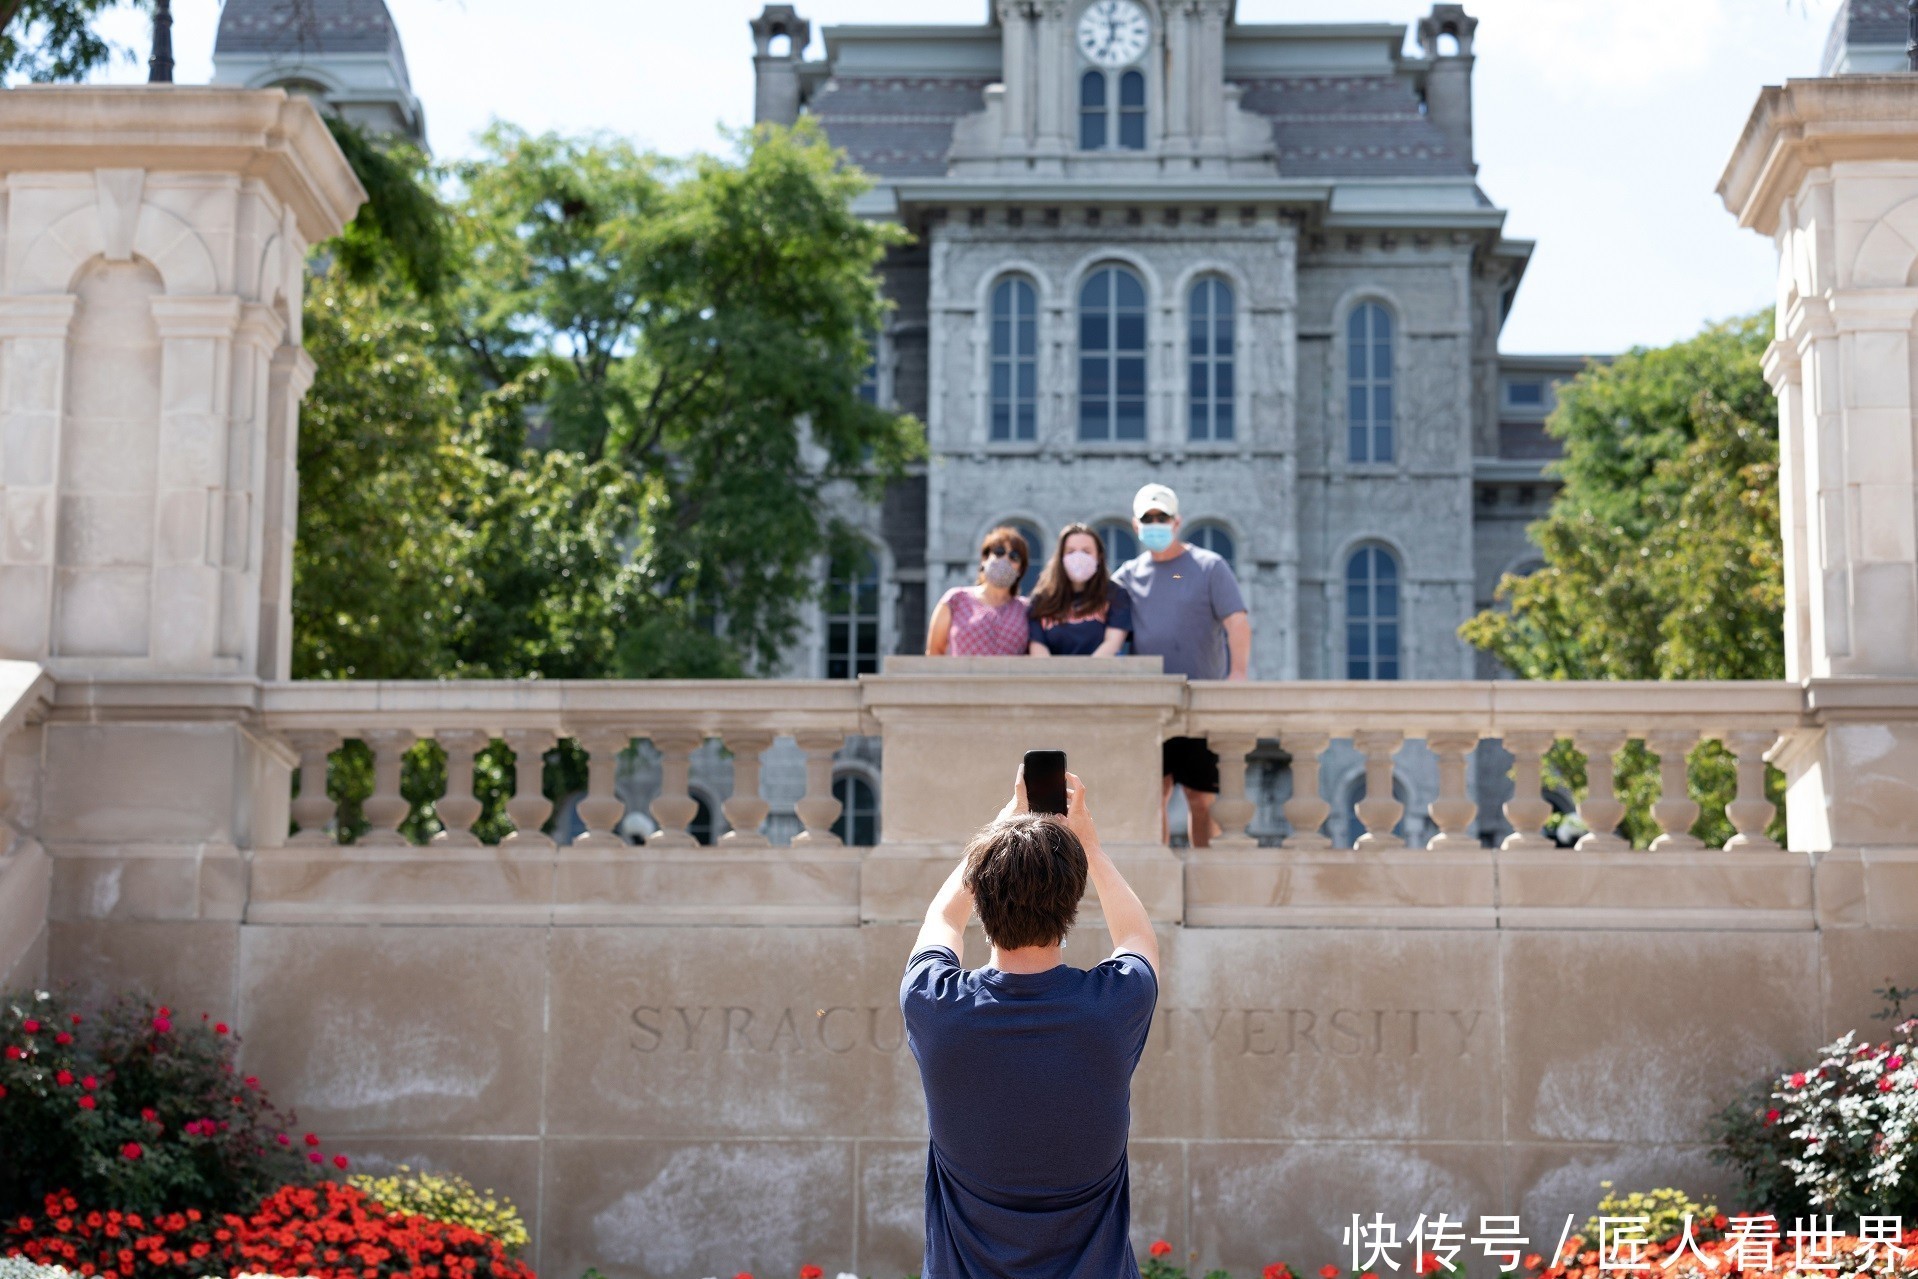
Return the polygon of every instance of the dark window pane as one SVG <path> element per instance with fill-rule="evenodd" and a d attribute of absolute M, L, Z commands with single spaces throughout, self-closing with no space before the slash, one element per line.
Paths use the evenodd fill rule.
<path fill-rule="evenodd" d="M 1082 290 L 1081 308 L 1091 310 L 1101 310 L 1108 306 L 1111 295 L 1111 277 L 1113 273 L 1109 270 L 1100 270 L 1091 276 Z"/>
<path fill-rule="evenodd" d="M 1233 376 L 1233 365 L 1226 361 L 1219 361 L 1214 366 L 1216 370 L 1214 392 L 1222 402 L 1227 402 L 1234 393 Z"/>
<path fill-rule="evenodd" d="M 1028 400 L 1036 397 L 1036 365 L 1030 362 L 1021 362 L 1017 369 L 1017 392 L 1020 399 Z"/>
<path fill-rule="evenodd" d="M 1036 353 L 1036 324 L 1029 318 L 1020 321 L 1017 327 L 1018 342 L 1017 353 L 1024 357 L 1033 357 Z"/>
<path fill-rule="evenodd" d="M 1392 387 L 1388 384 L 1379 384 L 1374 386 L 1372 419 L 1376 423 L 1383 424 L 1390 423 L 1392 416 Z"/>
<path fill-rule="evenodd" d="M 1216 321 L 1214 341 L 1215 353 L 1228 357 L 1233 353 L 1234 337 L 1234 323 L 1229 312 Z"/>
<path fill-rule="evenodd" d="M 1102 440 L 1108 438 L 1108 410 L 1104 401 L 1082 400 L 1080 414 L 1079 435 L 1082 440 Z"/>
<path fill-rule="evenodd" d="M 1368 339 L 1367 328 L 1369 310 L 1368 306 L 1360 306 L 1351 313 L 1348 319 L 1348 346 L 1355 351 L 1361 351 Z"/>
<path fill-rule="evenodd" d="M 1122 312 L 1117 317 L 1115 344 L 1120 351 L 1142 351 L 1145 346 L 1145 318 L 1142 314 Z"/>
<path fill-rule="evenodd" d="M 1354 462 L 1366 462 L 1366 441 L 1368 429 L 1361 425 L 1354 425 L 1348 429 L 1348 460 Z"/>
<path fill-rule="evenodd" d="M 1203 317 L 1194 314 L 1189 325 L 1189 354 L 1198 357 L 1203 357 L 1208 353 L 1209 345 L 1207 327 Z"/>
<path fill-rule="evenodd" d="M 1104 273 L 1115 277 L 1115 300 L 1121 308 L 1143 309 L 1145 302 L 1143 286 L 1139 279 L 1129 271 L 1110 269 Z"/>
<path fill-rule="evenodd" d="M 1142 73 L 1136 70 L 1125 72 L 1120 81 L 1120 106 L 1143 107 L 1145 103 L 1145 79 Z"/>
<path fill-rule="evenodd" d="M 1374 436 L 1374 461 L 1389 462 L 1394 459 L 1394 443 L 1392 427 L 1388 424 L 1375 427 Z"/>
<path fill-rule="evenodd" d="M 1399 676 L 1399 663 L 1394 659 L 1381 659 L 1378 664 L 1378 673 L 1376 677 L 1381 680 L 1398 680 Z"/>
<path fill-rule="evenodd" d="M 1030 403 L 1020 404 L 1018 411 L 1017 426 L 1017 438 L 1021 440 L 1032 440 L 1036 438 L 1036 423 L 1034 407 Z"/>
<path fill-rule="evenodd" d="M 1092 107 L 1103 111 L 1106 99 L 1106 83 L 1104 74 L 1096 70 L 1087 70 L 1081 79 L 1081 106 Z"/>
<path fill-rule="evenodd" d="M 1080 123 L 1080 150 L 1096 150 L 1104 148 L 1106 130 L 1104 113 L 1087 110 L 1081 112 Z"/>
<path fill-rule="evenodd" d="M 1195 398 L 1190 403 L 1189 414 L 1188 437 L 1192 440 L 1204 440 L 1210 437 L 1208 414 L 1204 403 Z"/>
<path fill-rule="evenodd" d="M 1127 111 L 1122 113 L 1120 118 L 1119 145 L 1122 149 L 1143 150 L 1145 146 L 1145 119 L 1142 112 Z"/>
<path fill-rule="evenodd" d="M 1380 623 L 1376 628 L 1376 651 L 1382 657 L 1396 657 L 1398 649 L 1398 628 L 1396 623 Z"/>
<path fill-rule="evenodd" d="M 1145 417 L 1143 401 L 1126 400 L 1119 403 L 1117 410 L 1117 421 L 1116 438 L 1124 440 L 1143 440 L 1145 436 Z"/>
<path fill-rule="evenodd" d="M 1146 382 L 1145 361 L 1138 357 L 1125 357 L 1116 360 L 1117 372 L 1117 389 L 1119 394 L 1127 396 L 1143 396 Z"/>
<path fill-rule="evenodd" d="M 1214 438 L 1220 440 L 1231 440 L 1235 438 L 1235 428 L 1233 406 L 1229 399 L 1220 402 L 1215 408 Z"/>
<path fill-rule="evenodd" d="M 1351 343 L 1348 348 L 1348 379 L 1356 381 L 1363 380 L 1366 376 L 1365 354 L 1368 348 L 1363 343 Z"/>
<path fill-rule="evenodd" d="M 1109 363 L 1105 358 L 1090 357 L 1081 359 L 1081 369 L 1080 388 L 1082 397 L 1090 399 L 1103 398 L 1109 391 Z"/>
<path fill-rule="evenodd" d="M 1375 588 L 1374 596 L 1377 616 L 1381 618 L 1396 618 L 1399 613 L 1399 601 L 1398 586 L 1395 578 L 1382 574 Z"/>
<path fill-rule="evenodd" d="M 1104 311 L 1089 310 L 1082 313 L 1081 322 L 1080 343 L 1082 351 L 1104 351 L 1107 347 L 1108 319 Z"/>
<path fill-rule="evenodd" d="M 1356 385 L 1350 388 L 1348 399 L 1348 412 L 1351 424 L 1357 427 L 1364 427 L 1368 422 L 1366 389 L 1361 385 Z"/>
<path fill-rule="evenodd" d="M 1209 364 L 1195 360 L 1189 367 L 1189 390 L 1195 407 L 1202 405 L 1210 396 Z"/>

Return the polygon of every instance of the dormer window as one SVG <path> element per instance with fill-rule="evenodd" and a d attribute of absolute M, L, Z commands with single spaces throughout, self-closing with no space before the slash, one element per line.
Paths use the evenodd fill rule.
<path fill-rule="evenodd" d="M 1143 151 L 1146 141 L 1146 86 L 1144 74 L 1136 69 L 1117 73 L 1089 69 L 1082 75 L 1080 95 L 1080 150 L 1122 149 Z"/>

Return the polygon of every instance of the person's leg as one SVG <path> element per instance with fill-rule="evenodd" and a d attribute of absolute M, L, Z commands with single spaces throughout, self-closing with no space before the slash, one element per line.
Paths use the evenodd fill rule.
<path fill-rule="evenodd" d="M 1162 845 L 1169 843 L 1168 811 L 1170 798 L 1174 788 L 1174 780 L 1171 774 L 1167 772 L 1162 780 L 1161 818 L 1160 829 Z"/>
<path fill-rule="evenodd" d="M 1188 810 L 1188 832 L 1191 846 L 1197 848 L 1209 847 L 1213 835 L 1219 833 L 1221 829 L 1211 815 L 1211 807 L 1217 795 L 1188 786 L 1183 788 Z"/>

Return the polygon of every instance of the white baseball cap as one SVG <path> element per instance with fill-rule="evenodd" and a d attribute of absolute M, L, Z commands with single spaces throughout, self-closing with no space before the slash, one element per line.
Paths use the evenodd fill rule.
<path fill-rule="evenodd" d="M 1178 498 L 1171 488 L 1161 483 L 1152 482 L 1145 485 L 1138 490 L 1133 501 L 1134 519 L 1142 518 L 1146 512 L 1157 509 L 1177 519 L 1179 513 Z"/>

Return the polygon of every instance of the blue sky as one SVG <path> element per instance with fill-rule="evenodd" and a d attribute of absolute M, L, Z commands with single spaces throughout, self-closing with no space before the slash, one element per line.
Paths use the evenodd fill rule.
<path fill-rule="evenodd" d="M 1674 341 L 1710 321 L 1768 304 L 1776 271 L 1771 243 L 1737 227 L 1712 190 L 1761 85 L 1814 74 L 1835 0 L 1466 0 L 1479 19 L 1474 97 L 1481 186 L 1508 213 L 1507 234 L 1539 242 L 1501 344 L 1509 352 L 1604 352 Z M 762 5 L 752 0 L 387 0 L 400 27 L 416 91 L 426 106 L 430 142 L 442 157 L 470 150 L 473 134 L 495 116 L 535 130 L 613 130 L 663 151 L 686 153 L 719 145 L 718 127 L 749 122 L 752 92 L 748 22 Z M 977 22 L 989 0 L 796 0 L 813 25 L 872 21 Z M 1430 6 L 1413 0 L 1239 0 L 1245 21 L 1412 21 Z M 174 0 L 178 80 L 207 80 L 219 0 Z M 146 46 L 141 21 L 124 14 L 111 27 L 123 42 Z M 111 79 L 139 78 L 144 70 L 122 65 Z"/>

